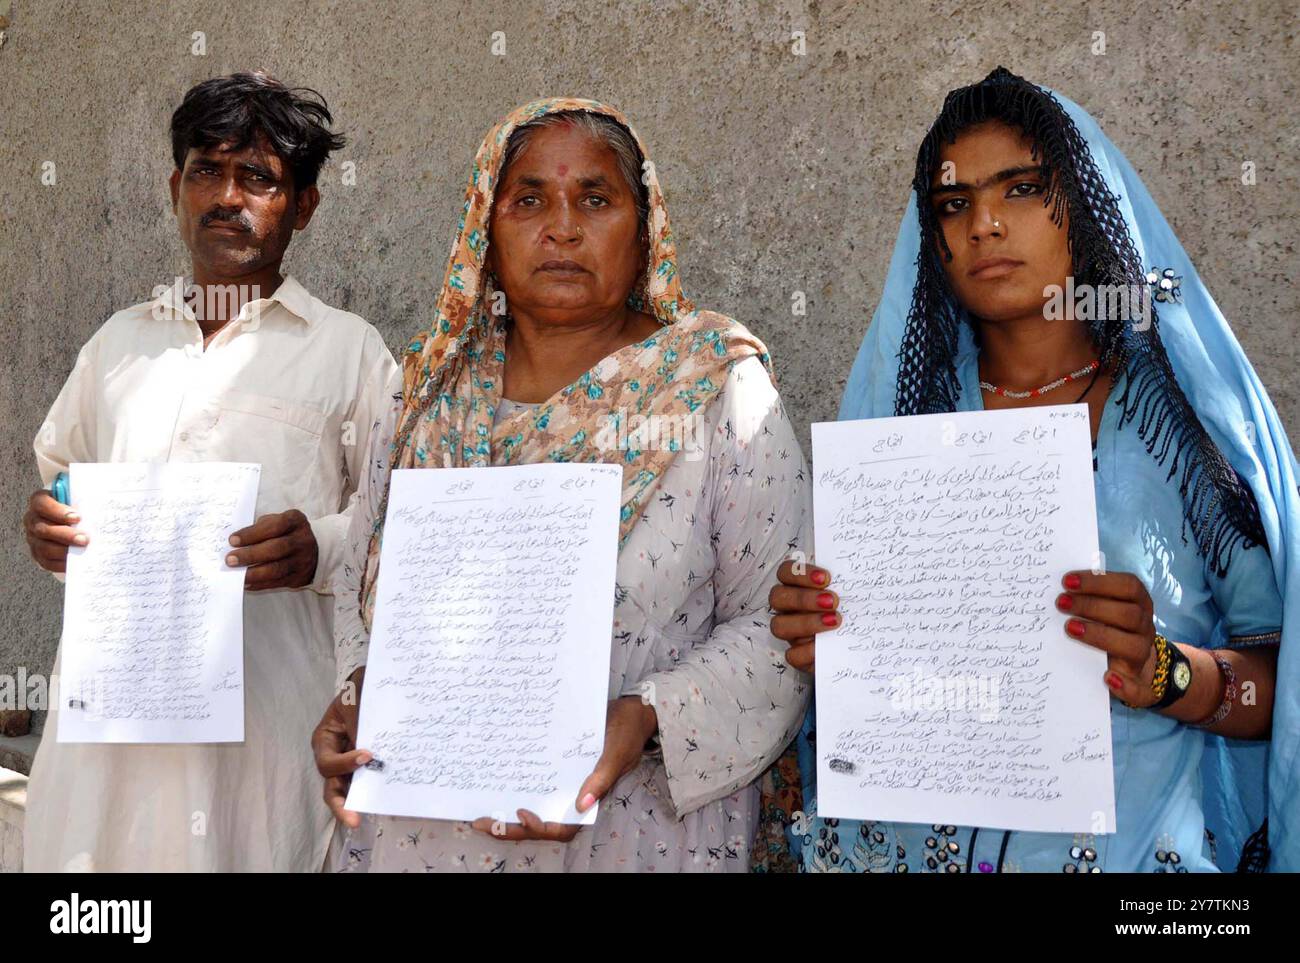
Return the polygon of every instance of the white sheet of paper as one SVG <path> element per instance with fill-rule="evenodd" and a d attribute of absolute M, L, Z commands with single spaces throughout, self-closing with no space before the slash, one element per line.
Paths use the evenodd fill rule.
<path fill-rule="evenodd" d="M 1106 654 L 1067 636 L 1055 600 L 1068 570 L 1097 570 L 1099 563 L 1088 410 L 1086 404 L 813 424 L 816 562 L 829 569 L 841 599 L 842 627 L 818 635 L 816 670 L 818 813 L 823 816 L 1037 831 L 1111 833 L 1115 826 Z"/>
<path fill-rule="evenodd" d="M 68 478 L 73 509 L 80 514 L 89 545 L 70 548 L 67 560 L 57 738 L 59 742 L 134 743 L 242 742 L 244 737 L 243 662 L 243 569 L 226 566 L 230 533 L 253 523 L 261 465 L 229 463 L 71 464 Z"/>
<path fill-rule="evenodd" d="M 370 750 L 383 769 L 365 768 L 354 774 L 346 805 L 352 810 L 393 815 L 464 820 L 488 817 L 517 823 L 516 809 L 529 809 L 545 821 L 591 824 L 597 807 L 577 813 L 576 795 L 598 759 L 604 742 L 622 470 L 611 464 L 541 464 L 524 466 L 392 471 L 374 617 L 360 708 L 358 746 Z"/>

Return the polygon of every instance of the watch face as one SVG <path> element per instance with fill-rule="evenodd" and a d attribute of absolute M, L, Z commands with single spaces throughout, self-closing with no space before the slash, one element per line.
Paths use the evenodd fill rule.
<path fill-rule="evenodd" d="M 1181 691 L 1185 690 L 1189 687 L 1191 679 L 1191 673 L 1190 664 L 1183 662 L 1178 663 L 1173 672 L 1172 680 L 1177 689 Z"/>

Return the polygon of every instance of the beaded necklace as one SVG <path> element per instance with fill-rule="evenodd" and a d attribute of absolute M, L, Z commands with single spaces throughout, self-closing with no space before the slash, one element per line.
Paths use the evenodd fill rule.
<path fill-rule="evenodd" d="M 1015 400 L 1038 397 L 1057 388 L 1086 376 L 1097 370 L 1099 366 L 1099 360 L 1093 360 L 1088 365 L 1037 388 L 1025 392 L 1014 391 L 983 381 L 979 383 L 981 388 L 985 391 Z"/>

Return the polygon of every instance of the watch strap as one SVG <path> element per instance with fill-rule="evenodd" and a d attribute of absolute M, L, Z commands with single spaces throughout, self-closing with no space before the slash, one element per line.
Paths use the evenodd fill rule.
<path fill-rule="evenodd" d="M 1167 654 L 1167 668 L 1163 691 L 1158 693 L 1158 701 L 1150 707 L 1157 710 L 1169 708 L 1185 695 L 1191 684 L 1191 662 L 1177 645 L 1167 640 L 1162 636 L 1156 637 L 1164 643 L 1164 648 Z"/>

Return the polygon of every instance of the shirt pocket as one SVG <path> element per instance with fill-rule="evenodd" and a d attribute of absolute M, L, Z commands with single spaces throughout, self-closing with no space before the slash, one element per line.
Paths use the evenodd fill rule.
<path fill-rule="evenodd" d="M 216 432 L 221 452 L 215 459 L 262 464 L 256 510 L 259 515 L 297 507 L 311 518 L 322 514 L 321 507 L 312 503 L 319 487 L 318 459 L 328 417 L 325 411 L 292 399 L 227 388 L 212 397 L 210 404 L 217 412 Z"/>

